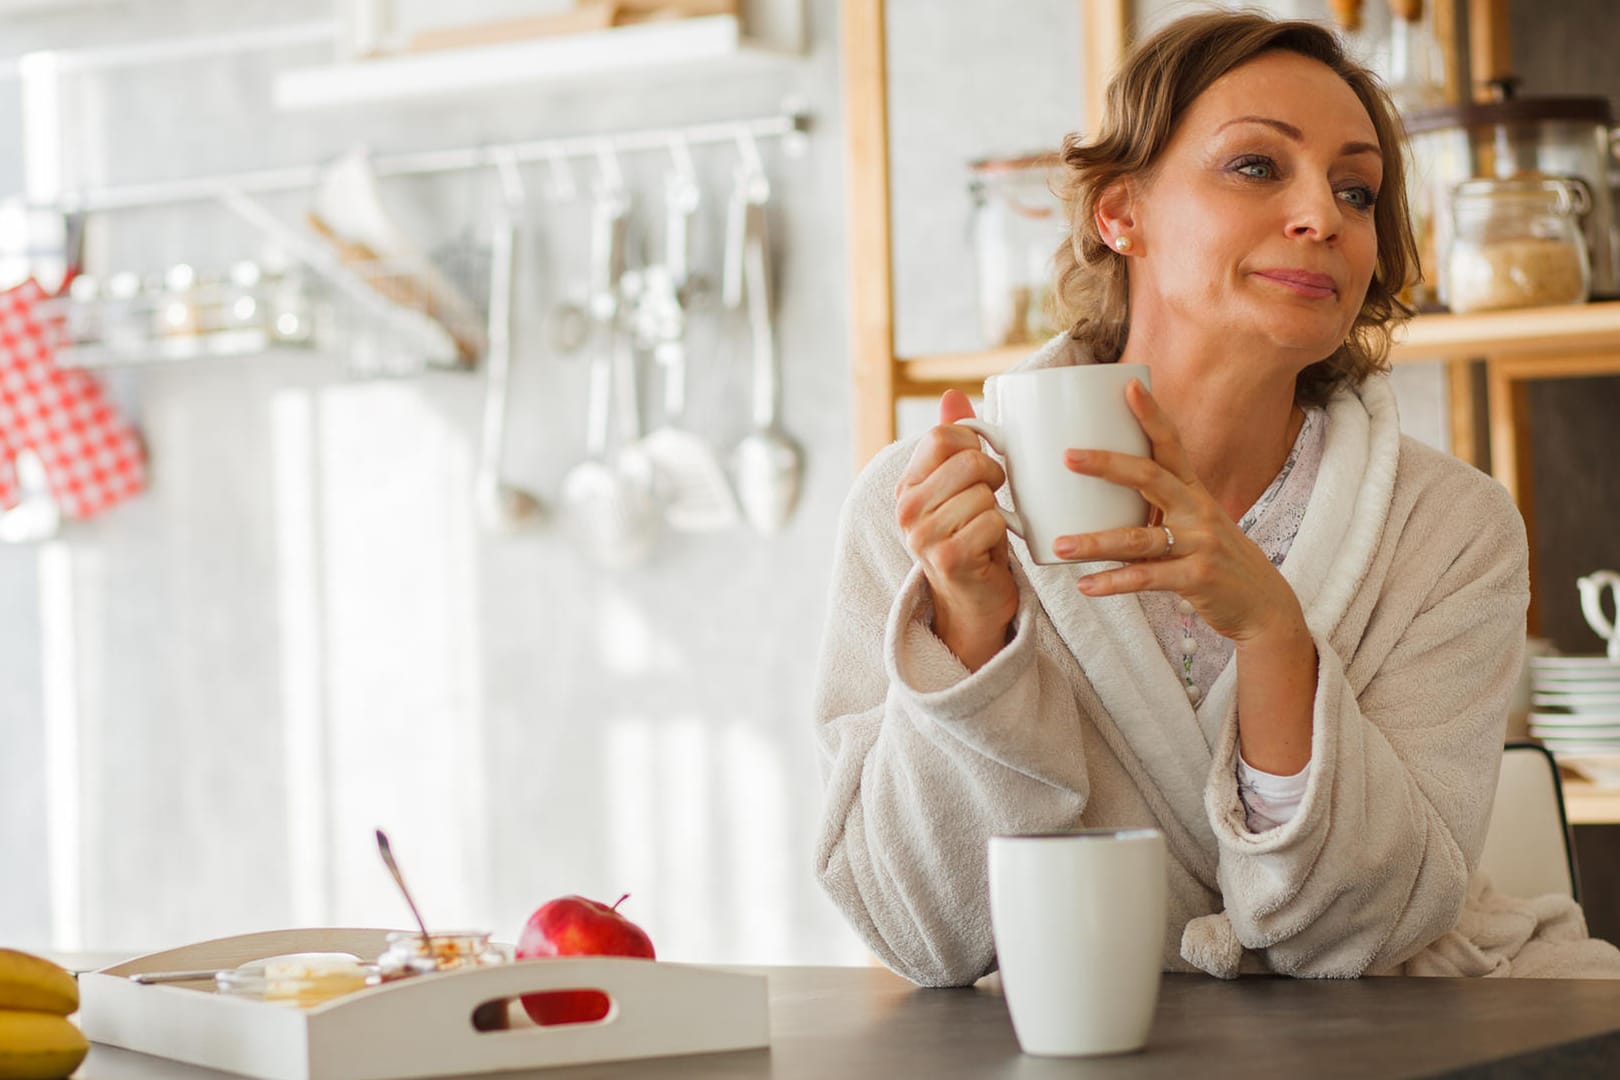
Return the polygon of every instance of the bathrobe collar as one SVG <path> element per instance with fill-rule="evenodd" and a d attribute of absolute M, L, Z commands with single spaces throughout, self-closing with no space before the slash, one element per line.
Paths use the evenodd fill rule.
<path fill-rule="evenodd" d="M 1213 767 L 1233 768 L 1232 762 L 1214 760 L 1223 728 L 1236 722 L 1236 661 L 1232 659 L 1196 708 L 1163 653 L 1135 594 L 1090 599 L 1077 591 L 1079 576 L 1116 565 L 1102 562 L 1049 566 L 1036 565 L 1021 539 L 1009 538 L 1026 582 L 1079 662 L 1104 708 L 1096 726 L 1154 807 L 1175 855 L 1211 889 L 1216 889 L 1217 844 L 1206 815 L 1204 795 Z M 1385 376 L 1373 376 L 1356 391 L 1342 391 L 1329 402 L 1323 457 L 1303 522 L 1280 571 L 1294 588 L 1319 649 L 1337 626 L 1366 575 L 1388 515 L 1399 454 L 1399 428 L 1394 396 Z M 1015 370 L 1024 371 L 1093 361 L 1087 349 L 1061 334 Z M 985 384 L 985 418 L 999 421 L 995 376 Z"/>

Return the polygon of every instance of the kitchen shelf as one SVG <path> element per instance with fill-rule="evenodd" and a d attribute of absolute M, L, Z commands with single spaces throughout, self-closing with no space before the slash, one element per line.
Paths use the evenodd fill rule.
<path fill-rule="evenodd" d="M 278 108 L 289 110 L 439 97 L 603 75 L 620 76 L 661 68 L 696 67 L 727 59 L 778 60 L 789 54 L 743 37 L 737 15 L 714 15 L 663 21 L 475 47 L 408 53 L 286 71 L 275 77 L 273 99 Z"/>
<path fill-rule="evenodd" d="M 1566 356 L 1577 353 L 1620 351 L 1620 300 L 1586 304 L 1459 315 L 1433 314 L 1416 316 L 1398 335 L 1390 359 L 1398 363 L 1484 358 L 1530 357 L 1539 354 Z M 1006 370 L 1037 349 L 1036 343 L 980 350 L 919 356 L 901 359 L 897 393 L 916 390 L 927 394 L 942 386 L 975 383 Z"/>
<path fill-rule="evenodd" d="M 1395 362 L 1446 359 L 1502 358 L 1540 354 L 1620 351 L 1620 300 L 1585 304 L 1510 310 L 1459 315 L 1445 314 L 1422 315 L 1412 320 L 1398 340 L 1391 357 Z"/>
<path fill-rule="evenodd" d="M 192 336 L 182 336 L 145 343 L 138 347 L 123 347 L 100 345 L 75 345 L 59 349 L 55 355 L 56 364 L 65 368 L 98 369 L 155 365 L 200 360 L 214 360 L 281 355 L 310 355 L 311 347 L 277 342 L 262 330 L 243 330 Z"/>

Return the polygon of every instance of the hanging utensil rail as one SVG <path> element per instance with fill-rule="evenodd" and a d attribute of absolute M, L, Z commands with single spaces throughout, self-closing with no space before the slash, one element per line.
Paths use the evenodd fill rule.
<path fill-rule="evenodd" d="M 808 112 L 791 109 L 772 115 L 678 126 L 379 155 L 371 160 L 378 176 L 422 175 L 496 166 L 502 160 L 531 163 L 591 157 L 607 152 L 623 154 L 651 151 L 668 152 L 672 144 L 695 145 L 736 142 L 742 139 L 784 138 L 784 147 L 791 156 L 802 152 L 811 121 Z M 130 209 L 216 199 L 228 192 L 260 194 L 314 187 L 321 174 L 321 166 L 309 165 L 128 185 L 64 193 L 49 208 L 71 213 Z"/>

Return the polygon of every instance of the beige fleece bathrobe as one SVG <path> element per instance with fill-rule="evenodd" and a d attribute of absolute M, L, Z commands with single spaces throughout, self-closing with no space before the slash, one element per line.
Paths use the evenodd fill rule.
<path fill-rule="evenodd" d="M 892 445 L 863 471 L 844 509 L 815 706 L 826 793 L 816 866 L 823 885 L 870 947 L 890 967 L 921 985 L 965 985 L 995 969 L 986 884 L 986 840 L 992 833 L 1149 825 L 1166 834 L 1170 882 L 1164 956 L 1166 969 L 1348 977 L 1370 974 L 1620 976 L 1620 950 L 1587 937 L 1581 909 L 1565 897 L 1504 898 L 1476 874 L 1502 750 L 1507 700 L 1519 670 L 1528 595 L 1526 541 L 1520 517 L 1501 487 L 1478 470 L 1401 435 L 1388 379 L 1378 377 L 1330 402 L 1324 456 L 1304 520 L 1281 571 L 1298 594 L 1319 655 L 1309 785 L 1295 818 L 1269 832 L 1249 833 L 1237 792 L 1235 659 L 1194 709 L 1133 595 L 1088 599 L 1075 589 L 1076 578 L 1105 564 L 1036 566 L 1020 540 L 1011 539 L 1020 600 L 1012 642 L 971 675 L 930 631 L 931 593 L 896 524 L 894 489 L 914 444 Z M 1079 345 L 1059 337 L 1024 366 L 1089 362 Z M 986 409 L 994 417 L 994 379 L 986 387 Z"/>

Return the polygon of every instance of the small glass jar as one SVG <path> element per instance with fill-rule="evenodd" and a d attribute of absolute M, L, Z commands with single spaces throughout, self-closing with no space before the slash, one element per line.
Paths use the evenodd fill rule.
<path fill-rule="evenodd" d="M 1585 303 L 1590 294 L 1590 264 L 1580 218 L 1591 206 L 1584 184 L 1574 180 L 1542 176 L 1523 176 L 1505 179 L 1473 179 L 1457 185 L 1452 200 L 1454 235 L 1447 264 L 1448 301 L 1452 310 L 1459 313 L 1514 308 Z"/>
<path fill-rule="evenodd" d="M 219 992 L 253 998 L 270 1003 L 299 1008 L 311 1008 L 367 987 L 373 969 L 347 954 L 314 953 L 274 957 L 218 972 L 216 981 Z"/>
<path fill-rule="evenodd" d="M 272 259 L 264 271 L 260 286 L 265 307 L 263 315 L 271 340 L 282 344 L 309 345 L 314 337 L 314 312 L 309 287 L 302 271 L 296 264 L 276 265 L 277 260 Z"/>
<path fill-rule="evenodd" d="M 199 332 L 199 317 L 196 292 L 198 275 L 189 264 L 175 264 L 164 274 L 156 312 L 155 333 L 161 337 L 193 337 Z"/>
<path fill-rule="evenodd" d="M 1019 158 L 982 160 L 971 163 L 972 178 L 969 189 L 974 205 L 973 227 L 981 330 L 987 348 L 1043 341 L 1054 333 L 1049 308 L 1053 274 L 1053 256 L 1068 230 L 1060 202 L 1050 187 L 1050 175 L 1057 162 L 1051 155 L 1033 155 Z"/>
<path fill-rule="evenodd" d="M 378 981 L 384 983 L 413 975 L 460 970 L 506 963 L 510 959 L 504 950 L 490 941 L 491 935 L 488 931 L 448 931 L 432 933 L 426 941 L 418 931 L 395 931 L 387 935 L 386 948 L 378 960 Z M 499 1030 L 508 1027 L 507 1004 L 503 999 L 480 1004 L 473 1012 L 472 1020 L 475 1028 L 480 1031 Z"/>
<path fill-rule="evenodd" d="M 266 323 L 265 304 L 261 295 L 262 270 L 258 263 L 250 260 L 241 260 L 231 265 L 228 272 L 228 285 L 223 287 L 221 325 L 224 330 L 264 330 Z"/>

